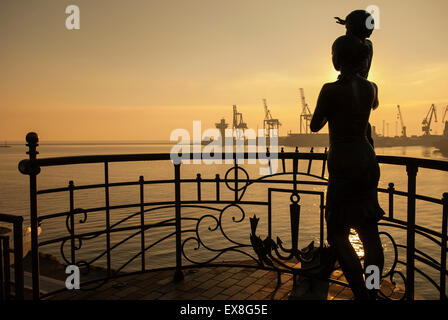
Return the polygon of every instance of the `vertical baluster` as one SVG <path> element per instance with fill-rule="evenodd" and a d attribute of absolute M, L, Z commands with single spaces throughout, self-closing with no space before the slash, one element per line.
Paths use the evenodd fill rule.
<path fill-rule="evenodd" d="M 220 202 L 220 175 L 218 174 L 217 173 L 215 177 L 216 183 L 216 201 Z"/>
<path fill-rule="evenodd" d="M 74 182 L 70 179 L 68 188 L 69 188 L 70 218 L 70 230 L 71 248 L 71 264 L 74 265 L 76 264 L 75 253 L 75 233 L 74 212 Z"/>
<path fill-rule="evenodd" d="M 298 165 L 298 160 L 299 159 L 295 158 L 293 160 L 293 185 L 294 191 L 297 191 L 297 181 Z"/>
<path fill-rule="evenodd" d="M 324 194 L 320 194 L 320 248 L 323 248 L 324 238 L 324 212 L 325 208 L 324 201 Z"/>
<path fill-rule="evenodd" d="M 14 262 L 15 284 L 15 300 L 24 300 L 24 280 L 23 257 L 23 217 L 19 216 L 14 224 Z"/>
<path fill-rule="evenodd" d="M 408 176 L 408 191 L 407 214 L 407 241 L 406 278 L 407 282 L 406 289 L 406 296 L 408 300 L 414 300 L 414 281 L 415 273 L 414 275 L 415 263 L 415 232 L 416 192 L 416 176 L 418 171 L 418 167 L 413 164 L 408 164 L 406 168 Z"/>
<path fill-rule="evenodd" d="M 140 214 L 141 234 L 141 268 L 142 272 L 144 272 L 146 268 L 145 267 L 145 232 L 144 203 L 144 177 L 140 175 L 139 179 L 140 193 Z"/>
<path fill-rule="evenodd" d="M 284 174 L 286 171 L 285 164 L 285 160 L 283 156 L 282 157 L 282 170 Z M 282 155 L 284 153 L 284 149 L 282 146 L 281 151 Z"/>
<path fill-rule="evenodd" d="M 234 199 L 235 203 L 238 202 L 238 162 L 236 158 L 235 159 L 234 165 L 235 163 L 234 169 L 235 173 L 234 174 L 235 181 L 234 182 L 234 190 L 235 188 L 234 195 Z"/>
<path fill-rule="evenodd" d="M 394 183 L 389 183 L 388 187 L 389 201 L 389 218 L 393 219 L 394 215 L 394 193 L 395 189 L 394 187 Z"/>
<path fill-rule="evenodd" d="M 312 162 L 312 158 L 310 158 L 309 161 L 308 165 L 307 174 L 310 174 Z M 311 147 L 310 152 L 310 153 L 314 153 L 314 147 Z"/>
<path fill-rule="evenodd" d="M 323 160 L 322 168 L 321 177 L 323 178 L 325 176 L 325 172 L 327 159 L 327 147 L 325 147 L 324 154 L 325 154 L 325 158 Z"/>
<path fill-rule="evenodd" d="M 268 238 L 271 239 L 272 239 L 272 194 L 271 190 L 268 189 Z"/>
<path fill-rule="evenodd" d="M 447 256 L 447 241 L 448 237 L 447 233 L 448 225 L 448 193 L 444 193 L 442 198 L 443 208 L 442 227 L 441 250 L 441 258 L 440 281 L 440 300 L 447 300 L 446 291 L 446 280 L 447 262 L 446 264 Z"/>
<path fill-rule="evenodd" d="M 9 256 L 10 258 L 9 249 L 9 237 L 7 236 L 3 236 L 3 244 L 2 249 L 3 253 L 4 271 L 3 269 L 4 275 L 4 281 L 5 295 L 4 293 L 5 300 L 10 300 L 11 293 L 10 290 L 11 279 L 10 278 L 10 261 Z"/>
<path fill-rule="evenodd" d="M 4 275 L 4 271 L 3 269 L 5 265 L 3 259 L 3 242 L 4 240 L 2 236 L 0 236 L 0 301 L 6 300 L 5 299 L 5 283 L 3 273 Z"/>
<path fill-rule="evenodd" d="M 111 275 L 111 268 L 110 235 L 110 205 L 109 184 L 109 170 L 108 161 L 104 162 L 104 168 L 105 190 L 105 196 L 106 218 L 106 248 L 107 256 L 106 254 L 107 264 L 107 274 L 109 278 Z"/>
<path fill-rule="evenodd" d="M 181 187 L 180 168 L 180 164 L 174 164 L 175 172 L 175 224 L 176 246 L 176 268 L 174 278 L 175 283 L 176 282 L 183 280 L 182 265 L 181 229 Z"/>
<path fill-rule="evenodd" d="M 201 175 L 199 172 L 197 175 L 197 200 L 200 201 L 201 201 Z"/>
<path fill-rule="evenodd" d="M 267 148 L 266 155 L 268 158 L 268 164 L 269 170 L 269 174 L 272 175 L 272 166 L 270 158 L 270 152 L 269 148 Z"/>

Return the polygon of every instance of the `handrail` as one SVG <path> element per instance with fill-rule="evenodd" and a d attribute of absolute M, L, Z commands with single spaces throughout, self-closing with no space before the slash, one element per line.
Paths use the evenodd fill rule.
<path fill-rule="evenodd" d="M 45 167 L 66 165 L 83 164 L 123 162 L 146 161 L 156 161 L 171 160 L 170 153 L 144 153 L 140 154 L 127 154 L 95 155 L 75 156 L 44 158 L 32 160 L 35 165 L 41 167 Z M 266 154 L 243 152 L 245 153 L 217 153 L 213 155 L 198 153 L 194 153 L 184 154 L 183 157 L 188 156 L 188 160 L 199 159 L 204 159 L 208 160 L 221 159 L 221 160 L 238 158 L 243 159 L 257 159 L 266 160 L 274 158 L 281 159 L 322 160 L 326 160 L 326 153 L 318 153 L 288 152 L 270 153 Z M 377 155 L 377 159 L 379 163 L 397 165 L 409 165 L 423 168 L 448 171 L 448 161 L 420 158 L 416 158 L 401 156 Z M 26 170 L 31 160 L 26 159 L 19 162 L 19 171 L 26 175 Z"/>

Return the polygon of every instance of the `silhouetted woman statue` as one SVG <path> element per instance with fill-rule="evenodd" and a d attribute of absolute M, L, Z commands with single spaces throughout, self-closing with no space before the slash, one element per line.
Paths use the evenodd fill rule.
<path fill-rule="evenodd" d="M 356 230 L 363 244 L 365 254 L 364 267 L 375 264 L 382 272 L 384 261 L 383 253 L 377 225 L 378 221 L 385 213 L 378 204 L 377 189 L 380 173 L 374 150 L 367 137 L 367 129 L 371 110 L 378 107 L 377 87 L 374 83 L 367 81 L 364 73 L 369 67 L 371 56 L 371 49 L 364 41 L 352 35 L 345 35 L 337 39 L 332 46 L 332 58 L 335 69 L 341 72 L 337 82 L 325 84 L 321 90 L 310 126 L 313 133 L 321 130 L 327 122 L 329 126 L 330 146 L 328 157 L 329 179 L 326 200 L 327 235 L 331 250 L 335 252 L 340 265 L 356 299 L 367 299 L 376 298 L 377 292 L 366 288 L 363 268 L 349 240 L 350 227 Z"/>
<path fill-rule="evenodd" d="M 368 63 L 366 64 L 364 69 L 359 72 L 360 75 L 367 79 L 370 69 L 371 63 L 373 56 L 373 47 L 372 42 L 368 39 L 371 35 L 373 31 L 374 27 L 374 20 L 372 15 L 368 12 L 364 10 L 353 10 L 344 20 L 338 17 L 335 17 L 338 23 L 346 27 L 346 34 L 350 36 L 354 36 L 360 39 L 368 48 Z M 372 133 L 370 123 L 368 123 L 367 130 L 367 136 L 372 146 L 374 146 L 374 142 L 372 137 Z"/>

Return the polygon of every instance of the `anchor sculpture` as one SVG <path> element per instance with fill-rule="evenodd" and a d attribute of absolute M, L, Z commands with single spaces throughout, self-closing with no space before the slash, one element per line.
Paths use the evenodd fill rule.
<path fill-rule="evenodd" d="M 295 292 L 297 291 L 297 275 L 302 276 L 304 280 L 313 278 L 318 279 L 327 278 L 330 273 L 328 262 L 328 248 L 322 244 L 318 247 L 314 247 L 314 241 L 311 241 L 304 249 L 299 249 L 298 245 L 299 235 L 300 209 L 300 197 L 297 191 L 294 191 L 290 198 L 291 202 L 290 207 L 291 243 L 291 248 L 285 248 L 282 241 L 279 236 L 275 243 L 269 236 L 262 240 L 256 233 L 259 220 L 255 215 L 250 219 L 251 231 L 250 240 L 254 251 L 259 259 L 258 263 L 262 267 L 268 266 L 277 271 L 277 285 L 272 295 L 272 298 L 281 284 L 281 272 L 293 273 L 293 288 L 289 299 L 294 299 Z M 297 262 L 292 265 L 291 262 Z"/>

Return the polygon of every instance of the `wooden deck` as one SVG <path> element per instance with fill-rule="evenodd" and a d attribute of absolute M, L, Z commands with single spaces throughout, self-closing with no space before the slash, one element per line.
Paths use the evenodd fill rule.
<path fill-rule="evenodd" d="M 184 269 L 184 279 L 176 284 L 173 280 L 174 271 L 160 271 L 122 277 L 117 279 L 111 280 L 99 288 L 91 291 L 75 290 L 65 291 L 50 298 L 57 300 L 267 300 L 271 299 L 278 300 L 287 300 L 291 293 L 293 281 L 291 275 L 285 273 L 281 277 L 282 283 L 278 290 L 274 290 L 277 284 L 277 273 L 272 271 L 239 267 L 207 267 L 207 268 Z M 350 300 L 354 298 L 350 289 L 339 285 L 320 282 L 301 281 L 296 293 L 303 299 L 340 300 Z M 399 299 L 403 294 L 402 288 L 393 286 L 390 282 L 383 280 L 382 285 L 382 292 L 392 299 Z M 337 270 L 332 274 L 332 278 L 344 280 L 342 273 Z"/>

